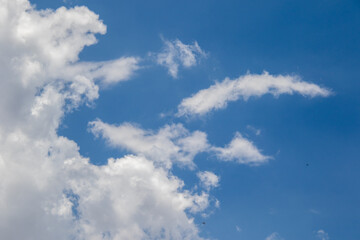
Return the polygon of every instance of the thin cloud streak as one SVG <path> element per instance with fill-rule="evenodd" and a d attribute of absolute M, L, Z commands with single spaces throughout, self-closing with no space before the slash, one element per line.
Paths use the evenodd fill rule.
<path fill-rule="evenodd" d="M 226 108 L 228 103 L 239 100 L 241 97 L 245 102 L 251 97 L 259 97 L 265 94 L 271 94 L 276 97 L 282 94 L 291 94 L 298 93 L 304 96 L 313 97 L 319 96 L 326 97 L 330 95 L 331 91 L 315 84 L 302 81 L 298 76 L 282 75 L 271 75 L 265 71 L 263 74 L 247 74 L 236 79 L 232 80 L 227 78 L 221 82 L 217 82 L 213 85 L 206 89 L 201 90 L 190 97 L 183 99 L 178 108 L 177 116 L 201 116 L 213 111 Z"/>

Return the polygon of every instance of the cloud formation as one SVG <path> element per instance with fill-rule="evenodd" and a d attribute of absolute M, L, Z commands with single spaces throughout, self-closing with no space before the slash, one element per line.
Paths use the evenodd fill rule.
<path fill-rule="evenodd" d="M 2 99 L 0 103 L 0 230 L 2 239 L 22 239 L 57 240 L 72 239 L 76 240 L 107 239 L 200 239 L 197 227 L 193 221 L 193 215 L 206 209 L 209 204 L 209 195 L 205 192 L 192 192 L 186 189 L 183 181 L 174 176 L 165 168 L 158 167 L 152 160 L 145 157 L 131 155 L 116 159 L 109 159 L 105 166 L 95 166 L 79 154 L 79 148 L 75 142 L 57 135 L 57 129 L 67 111 L 86 103 L 91 103 L 99 97 L 99 85 L 106 85 L 129 79 L 138 68 L 138 58 L 134 57 L 121 58 L 103 62 L 80 62 L 78 56 L 83 48 L 96 43 L 96 34 L 105 34 L 106 28 L 97 15 L 85 7 L 66 8 L 62 7 L 56 10 L 37 10 L 26 0 L 0 0 L 0 92 Z M 190 134 L 177 142 L 187 150 L 184 156 L 191 155 L 195 145 L 188 146 L 198 135 Z"/>
<path fill-rule="evenodd" d="M 250 141 L 237 132 L 231 142 L 224 147 L 217 147 L 212 145 L 208 142 L 206 133 L 199 131 L 195 131 L 191 133 L 181 124 L 166 125 L 156 132 L 149 130 L 144 130 L 129 123 L 125 123 L 118 125 L 113 125 L 105 123 L 100 120 L 97 120 L 89 123 L 89 130 L 96 136 L 100 136 L 107 140 L 110 145 L 114 147 L 119 147 L 127 150 L 132 153 L 142 155 L 167 168 L 171 168 L 172 164 L 175 163 L 192 168 L 196 165 L 193 161 L 195 156 L 199 153 L 204 152 L 215 155 L 219 160 L 226 161 L 232 161 L 240 164 L 244 164 L 254 166 L 260 165 L 266 163 L 270 157 L 263 155 L 257 147 Z"/>
<path fill-rule="evenodd" d="M 63 75 L 70 77 L 71 76 L 81 75 L 89 79 L 96 81 L 105 86 L 117 83 L 121 81 L 125 81 L 130 79 L 134 72 L 140 68 L 139 65 L 140 59 L 136 57 L 123 57 L 118 59 L 109 61 L 97 62 L 82 62 L 77 64 L 73 64 L 72 66 L 67 68 L 67 72 Z"/>
<path fill-rule="evenodd" d="M 328 232 L 327 234 L 324 230 L 321 229 L 317 231 L 316 236 L 321 240 L 329 240 Z"/>
<path fill-rule="evenodd" d="M 181 41 L 177 39 L 172 41 L 167 40 L 163 40 L 164 44 L 164 47 L 162 51 L 156 55 L 156 60 L 158 64 L 163 66 L 167 68 L 169 73 L 173 78 L 177 78 L 179 66 L 187 68 L 193 67 L 193 66 L 197 65 L 199 57 L 205 57 L 206 53 L 202 50 L 196 41 L 192 44 L 187 45 L 181 42 Z"/>
<path fill-rule="evenodd" d="M 212 151 L 214 151 L 219 159 L 225 161 L 234 161 L 241 164 L 246 164 L 256 166 L 267 162 L 271 157 L 263 155 L 257 147 L 250 141 L 244 138 L 241 134 L 237 132 L 231 142 L 227 146 L 223 147 L 212 147 Z"/>
<path fill-rule="evenodd" d="M 203 115 L 211 111 L 225 108 L 229 102 L 236 101 L 241 98 L 246 102 L 251 96 L 259 97 L 265 94 L 271 94 L 275 96 L 278 96 L 282 94 L 289 94 L 298 93 L 304 96 L 314 97 L 318 96 L 325 97 L 331 95 L 330 91 L 315 84 L 302 81 L 298 76 L 282 75 L 275 76 L 265 72 L 262 74 L 247 74 L 236 79 L 232 80 L 227 78 L 221 82 L 218 82 L 206 89 L 201 90 L 192 96 L 188 98 L 183 99 L 178 108 L 177 116 Z"/>
<path fill-rule="evenodd" d="M 267 237 L 266 238 L 265 240 L 283 240 L 283 238 L 281 238 L 279 234 L 275 232 L 273 233 Z"/>
<path fill-rule="evenodd" d="M 206 171 L 202 171 L 204 172 L 198 172 L 197 175 L 201 182 L 204 187 L 208 190 L 212 189 L 210 188 L 218 187 L 219 185 L 219 177 L 212 172 Z"/>
<path fill-rule="evenodd" d="M 97 136 L 102 136 L 110 145 L 123 148 L 136 154 L 140 154 L 168 168 L 172 167 L 172 163 L 193 167 L 193 160 L 196 154 L 206 151 L 209 147 L 207 140 L 207 136 L 204 132 L 196 131 L 191 133 L 180 124 L 166 125 L 157 131 L 156 133 L 149 130 L 144 130 L 129 123 L 124 123 L 118 126 L 105 123 L 99 120 L 97 120 L 89 123 L 90 131 Z"/>
<path fill-rule="evenodd" d="M 142 129 L 131 124 L 111 125 L 98 120 L 90 123 L 90 129 L 104 138 L 113 146 L 125 148 L 134 154 L 118 158 L 109 158 L 107 164 L 99 167 L 91 164 L 89 159 L 80 155 L 78 145 L 73 141 L 56 133 L 65 113 L 83 104 L 90 104 L 99 98 L 99 88 L 130 79 L 139 68 L 140 58 L 131 56 L 100 62 L 81 62 L 78 55 L 85 47 L 97 43 L 96 34 L 105 34 L 106 27 L 95 13 L 84 7 L 37 10 L 26 0 L 0 0 L 0 94 L 2 98 L 0 102 L 0 232 L 3 239 L 16 239 L 61 240 L 65 239 L 84 240 L 184 239 L 193 240 L 202 239 L 193 217 L 209 208 L 211 200 L 208 190 L 218 185 L 219 177 L 210 172 L 200 172 L 198 175 L 206 190 L 192 191 L 187 189 L 183 181 L 171 173 L 171 167 L 175 163 L 193 167 L 193 158 L 200 152 L 214 153 L 222 160 L 255 165 L 265 162 L 267 158 L 249 141 L 239 134 L 225 147 L 214 147 L 207 142 L 206 134 L 200 131 L 191 132 L 179 124 L 166 125 L 157 132 Z M 198 44 L 186 45 L 177 40 L 166 44 L 164 51 L 158 55 L 158 63 L 169 68 L 169 72 L 173 77 L 177 76 L 179 66 L 188 67 L 196 65 L 199 57 L 204 55 Z"/>

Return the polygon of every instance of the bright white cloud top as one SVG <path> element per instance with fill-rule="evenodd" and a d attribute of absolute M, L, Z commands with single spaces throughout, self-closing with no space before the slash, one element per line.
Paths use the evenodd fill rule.
<path fill-rule="evenodd" d="M 56 133 L 65 111 L 86 102 L 91 102 L 99 97 L 98 84 L 109 84 L 128 79 L 138 67 L 138 59 L 134 57 L 122 58 L 105 62 L 82 63 L 78 61 L 78 55 L 84 47 L 96 43 L 95 33 L 105 34 L 106 28 L 96 15 L 85 7 L 76 7 L 71 9 L 61 8 L 55 11 L 50 10 L 36 11 L 27 0 L 0 0 L 0 90 L 1 97 L 0 106 L 0 231 L 2 239 L 37 239 L 41 240 L 88 239 L 200 239 L 197 228 L 192 219 L 191 214 L 204 210 L 209 204 L 207 193 L 193 193 L 184 189 L 184 183 L 163 168 L 156 167 L 151 160 L 141 156 L 128 156 L 118 159 L 110 159 L 108 164 L 100 167 L 90 164 L 88 159 L 81 156 L 76 143 Z M 191 155 L 193 145 L 186 146 L 197 134 L 179 141 Z"/>
<path fill-rule="evenodd" d="M 236 79 L 232 80 L 227 78 L 221 82 L 218 82 L 206 89 L 201 90 L 192 96 L 183 100 L 178 107 L 178 111 L 177 116 L 192 115 L 203 115 L 211 111 L 225 108 L 229 102 L 236 101 L 241 98 L 246 101 L 252 96 L 259 97 L 265 94 L 271 94 L 275 96 L 278 96 L 282 94 L 289 94 L 298 93 L 304 96 L 314 97 L 319 96 L 325 97 L 330 95 L 330 91 L 315 84 L 302 81 L 299 77 L 287 75 L 285 76 L 282 75 L 274 76 L 266 72 L 262 74 L 247 74 Z"/>
<path fill-rule="evenodd" d="M 207 56 L 206 54 L 200 47 L 196 41 L 192 44 L 185 44 L 177 39 L 173 41 L 163 40 L 165 45 L 163 51 L 157 54 L 156 58 L 157 64 L 167 67 L 169 73 L 173 78 L 177 78 L 179 66 L 182 66 L 186 68 L 189 68 L 197 65 L 199 58 Z"/>

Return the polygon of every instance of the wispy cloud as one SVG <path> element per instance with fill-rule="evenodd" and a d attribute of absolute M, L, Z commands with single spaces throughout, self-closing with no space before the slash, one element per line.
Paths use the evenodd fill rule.
<path fill-rule="evenodd" d="M 266 238 L 265 240 L 283 240 L 283 238 L 281 238 L 279 234 L 276 232 L 273 233 L 267 237 Z"/>
<path fill-rule="evenodd" d="M 123 57 L 118 59 L 109 61 L 97 62 L 83 62 L 69 66 L 66 70 L 63 75 L 68 77 L 73 76 L 83 76 L 94 81 L 98 81 L 101 85 L 106 86 L 117 83 L 121 81 L 125 81 L 130 79 L 136 70 L 140 68 L 139 66 L 140 58 L 134 57 Z"/>
<path fill-rule="evenodd" d="M 329 238 L 328 233 L 321 229 L 317 231 L 316 236 L 321 240 L 329 240 Z"/>
<path fill-rule="evenodd" d="M 256 136 L 259 136 L 261 134 L 261 130 L 254 127 L 250 125 L 246 125 L 248 126 L 246 128 L 254 133 L 255 133 Z"/>
<path fill-rule="evenodd" d="M 187 68 L 189 68 L 197 65 L 200 57 L 206 57 L 206 53 L 201 49 L 199 45 L 196 41 L 192 44 L 184 44 L 178 39 L 171 41 L 163 39 L 164 44 L 164 48 L 160 53 L 156 54 L 156 62 L 161 65 L 167 68 L 169 73 L 173 78 L 177 78 L 178 72 L 180 66 Z"/>
<path fill-rule="evenodd" d="M 320 214 L 320 211 L 316 209 L 309 209 L 309 212 L 313 214 L 318 214 L 316 215 Z"/>
<path fill-rule="evenodd" d="M 252 96 L 259 97 L 265 94 L 271 94 L 275 96 L 278 96 L 282 94 L 289 94 L 298 93 L 304 96 L 314 97 L 318 96 L 325 97 L 330 95 L 331 91 L 315 84 L 302 81 L 298 76 L 282 75 L 275 76 L 265 72 L 262 74 L 247 74 L 236 79 L 232 80 L 227 78 L 221 82 L 218 82 L 206 89 L 201 90 L 192 96 L 188 98 L 183 99 L 178 108 L 177 116 L 196 115 L 203 115 L 211 111 L 225 108 L 229 102 L 236 101 L 241 98 L 245 101 L 252 97 Z"/>
<path fill-rule="evenodd" d="M 195 155 L 208 149 L 209 145 L 207 142 L 207 136 L 204 132 L 196 131 L 191 133 L 180 124 L 167 125 L 155 132 L 148 130 L 144 130 L 129 123 L 124 123 L 120 125 L 111 125 L 98 120 L 89 123 L 90 129 L 95 135 L 99 135 L 106 139 L 110 145 L 123 148 L 137 154 L 142 154 L 155 162 L 162 164 L 168 168 L 171 167 L 173 162 L 178 163 L 182 165 L 193 166 L 193 159 Z"/>
<path fill-rule="evenodd" d="M 230 161 L 242 164 L 256 166 L 266 163 L 271 157 L 263 155 L 259 149 L 250 141 L 237 132 L 229 144 L 223 147 L 212 146 L 208 142 L 206 133 L 199 131 L 190 132 L 181 124 L 165 125 L 156 132 L 149 130 L 144 130 L 130 123 L 125 123 L 118 125 L 113 125 L 105 123 L 100 120 L 97 120 L 89 123 L 89 128 L 91 132 L 106 139 L 109 144 L 115 147 L 119 147 L 128 150 L 133 153 L 138 154 L 142 154 L 148 158 L 169 168 L 174 163 L 191 167 L 195 166 L 193 160 L 198 153 L 205 152 L 216 155 L 217 159 L 224 161 Z"/>

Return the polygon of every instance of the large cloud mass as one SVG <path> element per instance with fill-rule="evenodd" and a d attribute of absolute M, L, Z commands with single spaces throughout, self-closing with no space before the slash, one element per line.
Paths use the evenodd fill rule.
<path fill-rule="evenodd" d="M 25 0 L 0 0 L 0 155 L 0 239 L 62 239 L 200 239 L 197 229 L 190 214 L 205 210 L 209 203 L 207 191 L 195 193 L 184 189 L 184 183 L 173 175 L 165 168 L 158 167 L 144 156 L 128 156 L 118 159 L 111 159 L 105 166 L 95 166 L 79 154 L 77 143 L 57 135 L 57 129 L 65 112 L 84 103 L 89 103 L 99 97 L 99 84 L 111 84 L 123 80 L 127 80 L 138 67 L 139 59 L 135 57 L 121 58 L 107 62 L 91 63 L 78 62 L 78 55 L 84 47 L 96 43 L 95 33 L 105 34 L 106 28 L 96 15 L 85 7 L 77 7 L 70 9 L 60 8 L 55 11 L 51 10 L 38 11 Z"/>

